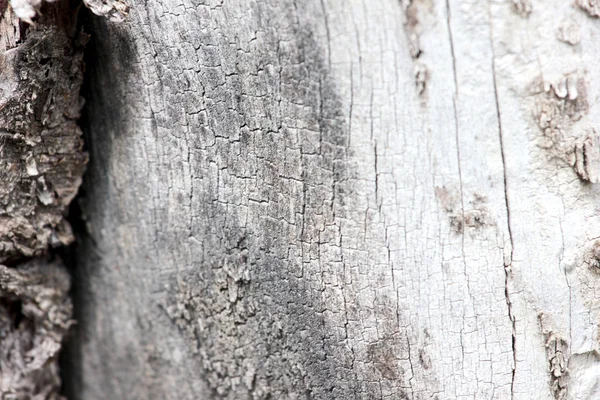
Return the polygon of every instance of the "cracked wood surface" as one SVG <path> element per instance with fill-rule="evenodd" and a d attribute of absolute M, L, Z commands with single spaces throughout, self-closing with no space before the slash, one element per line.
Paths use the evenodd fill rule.
<path fill-rule="evenodd" d="M 599 392 L 597 286 L 600 250 L 598 217 L 596 100 L 600 88 L 592 73 L 600 28 L 590 5 L 535 1 L 333 0 L 180 1 L 131 0 L 128 20 L 122 26 L 94 19 L 93 65 L 89 65 L 87 128 L 91 160 L 83 206 L 88 233 L 81 237 L 75 281 L 78 333 L 69 351 L 69 388 L 74 399 L 190 399 L 194 398 L 313 399 L 532 399 L 595 398 Z"/>

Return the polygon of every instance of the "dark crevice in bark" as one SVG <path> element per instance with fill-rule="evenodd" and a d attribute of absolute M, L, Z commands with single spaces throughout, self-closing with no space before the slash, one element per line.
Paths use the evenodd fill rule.
<path fill-rule="evenodd" d="M 61 258 L 72 279 L 70 294 L 73 306 L 73 317 L 75 324 L 69 331 L 63 343 L 63 347 L 60 353 L 59 361 L 60 375 L 62 383 L 61 394 L 70 400 L 78 399 L 77 393 L 72 386 L 72 376 L 77 373 L 76 369 L 72 368 L 72 358 L 77 356 L 77 354 L 70 345 L 71 341 L 76 337 L 78 328 L 77 323 L 79 319 L 79 309 L 77 300 L 77 285 L 75 284 L 77 268 L 77 252 L 78 244 L 81 239 L 86 233 L 85 223 L 81 210 L 80 201 L 85 197 L 84 190 L 80 188 L 80 190 L 76 197 L 70 205 L 67 219 L 71 226 L 76 239 L 70 246 L 57 249 L 57 253 Z"/>
<path fill-rule="evenodd" d="M 511 345 L 513 360 L 513 365 L 511 381 L 511 398 L 514 398 L 514 394 L 517 363 L 516 326 L 516 319 L 513 308 L 513 303 L 510 297 L 510 283 L 514 250 L 514 239 L 512 229 L 510 207 L 508 188 L 507 171 L 506 155 L 505 151 L 504 136 L 502 125 L 500 105 L 497 81 L 496 54 L 493 39 L 493 24 L 491 11 L 488 7 L 488 13 L 490 29 L 490 47 L 492 51 L 491 66 L 492 67 L 494 96 L 500 148 L 503 171 L 504 198 L 505 202 L 507 223 L 507 228 L 510 245 L 509 260 L 504 259 L 505 282 L 505 298 L 507 306 L 507 311 L 512 330 L 512 341 Z"/>
<path fill-rule="evenodd" d="M 78 273 L 78 259 L 81 241 L 90 239 L 83 210 L 86 197 L 85 183 L 89 180 L 87 170 L 83 177 L 82 183 L 76 196 L 69 206 L 67 218 L 76 240 L 69 246 L 58 249 L 58 253 L 72 278 L 70 295 L 73 303 L 73 317 L 75 324 L 70 330 L 63 344 L 63 348 L 60 354 L 59 364 L 62 383 L 61 394 L 70 400 L 81 399 L 78 388 L 74 385 L 78 372 L 76 360 L 80 357 L 76 343 L 79 339 L 79 328 L 78 323 L 81 319 L 81 308 L 79 285 L 77 285 Z M 90 140 L 89 129 L 89 117 L 88 100 L 91 96 L 90 89 L 90 71 L 93 71 L 96 65 L 96 56 L 95 47 L 97 38 L 93 35 L 91 19 L 96 18 L 89 9 L 82 7 L 78 11 L 77 30 L 90 34 L 90 39 L 85 48 L 84 55 L 84 71 L 83 82 L 80 93 L 85 102 L 78 123 L 83 132 L 84 142 L 84 151 L 88 152 Z"/>

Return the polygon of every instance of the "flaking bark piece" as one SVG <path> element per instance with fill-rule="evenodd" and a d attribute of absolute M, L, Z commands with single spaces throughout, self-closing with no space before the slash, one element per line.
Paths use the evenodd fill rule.
<path fill-rule="evenodd" d="M 70 277 L 64 267 L 57 261 L 48 263 L 42 260 L 34 260 L 14 268 L 0 265 L 0 392 L 8 398 L 40 400 L 57 400 L 63 398 L 59 395 L 60 381 L 57 356 L 64 336 L 72 323 L 72 304 L 69 298 Z"/>
<path fill-rule="evenodd" d="M 110 20 L 114 22 L 122 22 L 126 18 L 128 14 L 129 8 L 125 1 L 121 0 L 83 0 L 84 4 L 94 13 L 97 15 L 106 17 Z"/>
<path fill-rule="evenodd" d="M 107 17 L 110 20 L 116 22 L 121 22 L 128 14 L 129 6 L 122 0 L 83 0 L 83 3 L 93 12 L 98 15 Z M 10 0 L 10 3 L 14 11 L 18 18 L 31 24 L 41 8 L 44 2 L 53 2 L 57 0 Z"/>

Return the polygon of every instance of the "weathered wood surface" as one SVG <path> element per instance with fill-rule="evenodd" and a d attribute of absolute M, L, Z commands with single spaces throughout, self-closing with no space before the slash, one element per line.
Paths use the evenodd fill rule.
<path fill-rule="evenodd" d="M 78 331 L 70 350 L 69 388 L 74 399 L 245 399 L 403 399 L 587 399 L 599 396 L 598 339 L 598 187 L 598 78 L 593 73 L 600 44 L 597 6 L 593 2 L 535 1 L 260 0 L 196 1 L 131 0 L 128 20 L 120 26 L 94 18 L 86 127 L 91 158 L 83 206 L 88 233 L 81 236 L 75 280 Z"/>

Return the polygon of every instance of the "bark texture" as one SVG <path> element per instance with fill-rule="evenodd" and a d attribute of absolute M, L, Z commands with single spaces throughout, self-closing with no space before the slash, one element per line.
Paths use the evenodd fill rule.
<path fill-rule="evenodd" d="M 81 237 L 75 281 L 78 333 L 70 348 L 69 386 L 73 399 L 404 399 L 590 399 L 600 395 L 598 279 L 600 260 L 598 197 L 598 80 L 593 74 L 600 34 L 595 3 L 554 1 L 322 0 L 131 0 L 128 21 L 120 25 L 92 18 L 93 39 L 88 89 L 87 130 L 91 156 L 83 207 L 87 230 Z"/>
<path fill-rule="evenodd" d="M 11 268 L 0 265 L 0 337 L 2 341 L 0 347 L 0 392 L 6 398 L 44 400 L 59 399 L 61 380 L 59 374 L 57 359 L 64 337 L 72 323 L 72 304 L 69 297 L 70 277 L 60 262 L 48 262 L 36 260 Z"/>
<path fill-rule="evenodd" d="M 82 104 L 79 94 L 83 70 L 82 35 L 74 36 L 74 27 L 69 6 L 64 1 L 45 6 L 34 26 L 20 23 L 12 9 L 5 1 L 0 4 L 0 392 L 5 399 L 60 399 L 60 380 L 57 361 L 63 338 L 71 323 L 72 305 L 69 296 L 70 278 L 59 260 L 49 261 L 49 248 L 69 244 L 73 239 L 71 228 L 64 218 L 68 205 L 77 192 L 87 159 L 82 147 L 81 131 L 76 123 Z"/>
<path fill-rule="evenodd" d="M 35 26 L 21 24 L 15 17 L 10 8 L 6 9 L 3 19 L 4 30 L 2 34 L 4 41 L 0 61 L 0 152 L 0 262 L 42 255 L 48 247 L 69 244 L 73 239 L 70 228 L 63 218 L 67 207 L 77 192 L 88 156 L 82 151 L 83 143 L 80 130 L 76 123 L 82 104 L 79 93 L 83 75 L 82 50 L 74 48 L 71 21 L 62 19 L 71 15 L 62 2 L 45 10 L 47 14 Z"/>

